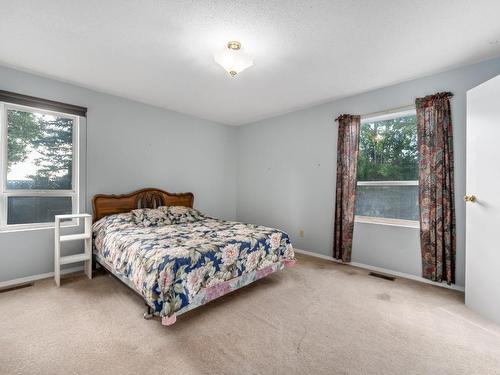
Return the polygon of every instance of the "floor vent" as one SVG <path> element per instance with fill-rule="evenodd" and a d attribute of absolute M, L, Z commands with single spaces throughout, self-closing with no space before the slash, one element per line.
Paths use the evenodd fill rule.
<path fill-rule="evenodd" d="M 26 284 L 21 284 L 13 286 L 0 289 L 0 293 L 3 293 L 19 289 L 28 288 L 26 287 L 31 287 L 35 284 L 33 283 L 24 283 Z"/>
<path fill-rule="evenodd" d="M 390 281 L 394 281 L 395 279 L 394 277 L 378 273 L 372 272 L 369 273 L 370 276 L 379 278 Z"/>

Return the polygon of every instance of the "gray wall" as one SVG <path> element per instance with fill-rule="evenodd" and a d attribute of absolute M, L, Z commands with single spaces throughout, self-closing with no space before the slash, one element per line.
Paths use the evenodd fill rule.
<path fill-rule="evenodd" d="M 83 153 L 82 163 L 87 163 L 87 175 L 82 182 L 82 206 L 90 210 L 90 198 L 97 193 L 123 193 L 147 186 L 164 188 L 173 192 L 192 191 L 195 195 L 195 206 L 211 215 L 278 227 L 287 230 L 297 248 L 331 256 L 332 238 L 337 127 L 333 119 L 340 113 L 365 114 L 412 104 L 416 97 L 447 90 L 453 92 L 452 107 L 455 132 L 455 151 L 458 243 L 457 266 L 457 284 L 464 284 L 464 267 L 465 207 L 461 199 L 465 192 L 465 91 L 500 73 L 500 58 L 467 67 L 389 87 L 236 128 L 229 127 L 19 71 L 0 67 L 0 89 L 81 105 L 89 108 L 87 123 L 87 146 Z M 418 229 L 356 223 L 352 261 L 420 276 Z M 53 271 L 53 234 L 50 228 L 23 232 L 0 232 L 0 282 Z M 304 229 L 305 237 L 299 237 L 299 229 Z"/>
<path fill-rule="evenodd" d="M 243 126 L 238 129 L 238 153 L 237 218 L 241 221 L 279 227 L 288 232 L 296 248 L 331 256 L 332 240 L 337 131 L 335 117 L 341 113 L 367 114 L 413 104 L 415 98 L 441 91 L 452 91 L 455 95 L 452 101 L 452 112 L 454 127 L 456 203 L 457 221 L 457 284 L 464 286 L 465 220 L 465 206 L 462 198 L 465 193 L 465 139 L 466 91 L 480 83 L 500 73 L 500 58 L 428 77 L 388 87 Z M 421 267 L 418 229 L 371 224 L 355 223 L 352 261 L 420 276 Z M 304 229 L 304 238 L 299 237 L 300 229 Z"/>
<path fill-rule="evenodd" d="M 174 192 L 192 191 L 195 196 L 195 206 L 208 214 L 234 220 L 236 212 L 236 129 L 174 112 L 85 89 L 72 85 L 11 69 L 0 67 L 0 89 L 69 103 L 88 107 L 87 128 L 87 151 L 83 150 L 82 159 L 87 162 L 87 178 L 82 181 L 84 206 L 90 212 L 91 197 L 97 193 L 124 193 L 144 187 L 158 187 Z M 41 229 L 21 232 L 0 232 L 0 282 L 53 271 L 53 230 Z"/>

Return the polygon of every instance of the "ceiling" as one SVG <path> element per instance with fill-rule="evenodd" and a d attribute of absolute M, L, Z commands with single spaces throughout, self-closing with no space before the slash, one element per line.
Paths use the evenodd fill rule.
<path fill-rule="evenodd" d="M 0 64 L 17 68 L 225 124 L 239 125 L 339 98 L 438 72 L 500 55 L 500 0 L 379 0 L 375 1 L 329 0 L 255 0 L 200 1 L 132 0 L 2 0 L 0 28 Z M 230 78 L 224 70 L 213 61 L 213 54 L 230 40 L 239 40 L 255 60 L 255 65 L 234 78 Z"/>

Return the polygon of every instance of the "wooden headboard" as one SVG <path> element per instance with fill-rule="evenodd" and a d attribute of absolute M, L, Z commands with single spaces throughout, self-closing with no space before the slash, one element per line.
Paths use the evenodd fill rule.
<path fill-rule="evenodd" d="M 94 222 L 106 216 L 119 213 L 124 213 L 139 208 L 155 208 L 159 206 L 178 206 L 193 207 L 194 197 L 193 193 L 185 193 L 175 194 L 154 188 L 145 188 L 128 194 L 116 195 L 112 195 L 98 194 L 93 197 L 93 220 Z"/>

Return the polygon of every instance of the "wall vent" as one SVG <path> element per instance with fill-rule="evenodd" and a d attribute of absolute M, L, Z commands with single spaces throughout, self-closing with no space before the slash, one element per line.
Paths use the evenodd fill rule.
<path fill-rule="evenodd" d="M 390 281 L 394 281 L 395 279 L 395 277 L 390 276 L 374 272 L 370 272 L 369 275 L 370 276 L 379 278 Z"/>

